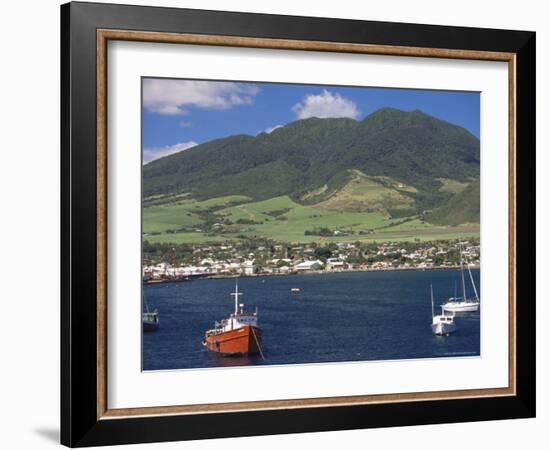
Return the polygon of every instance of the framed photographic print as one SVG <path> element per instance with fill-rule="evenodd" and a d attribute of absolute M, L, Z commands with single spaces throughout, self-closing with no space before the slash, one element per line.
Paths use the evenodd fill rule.
<path fill-rule="evenodd" d="M 62 28 L 62 443 L 69 447 L 530 417 L 535 415 L 535 287 L 534 283 L 535 33 L 527 32 L 70 2 L 61 8 Z"/>

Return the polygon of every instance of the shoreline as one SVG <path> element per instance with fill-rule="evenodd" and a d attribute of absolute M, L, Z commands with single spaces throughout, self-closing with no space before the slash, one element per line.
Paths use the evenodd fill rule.
<path fill-rule="evenodd" d="M 278 273 L 237 274 L 230 274 L 194 275 L 188 276 L 183 279 L 167 279 L 143 281 L 143 285 L 153 285 L 171 283 L 189 282 L 199 279 L 211 279 L 215 280 L 222 279 L 247 278 L 279 276 L 302 275 L 315 275 L 358 272 L 396 272 L 419 271 L 455 270 L 461 269 L 461 265 L 454 265 L 450 266 L 415 267 L 377 268 L 365 268 L 327 271 L 328 270 L 304 271 L 300 272 Z M 480 269 L 480 265 L 470 265 L 470 269 Z"/>

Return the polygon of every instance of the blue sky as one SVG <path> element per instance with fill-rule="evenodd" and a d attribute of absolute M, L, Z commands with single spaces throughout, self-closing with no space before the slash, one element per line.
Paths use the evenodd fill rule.
<path fill-rule="evenodd" d="M 383 107 L 392 107 L 408 111 L 419 109 L 430 115 L 463 127 L 479 138 L 480 116 L 480 97 L 478 92 L 432 91 L 428 90 L 330 86 L 265 83 L 218 82 L 212 81 L 164 79 L 143 79 L 143 109 L 142 113 L 143 153 L 144 163 L 213 139 L 238 134 L 254 135 L 302 118 L 313 117 L 346 117 L 361 120 L 371 113 Z"/>

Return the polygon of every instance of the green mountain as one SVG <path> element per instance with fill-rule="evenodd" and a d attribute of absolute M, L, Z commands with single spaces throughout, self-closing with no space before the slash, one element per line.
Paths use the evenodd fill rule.
<path fill-rule="evenodd" d="M 326 119 L 312 118 L 295 121 L 268 134 L 262 133 L 256 136 L 238 135 L 211 141 L 173 155 L 156 160 L 143 167 L 143 197 L 171 194 L 186 194 L 193 199 L 202 200 L 231 195 L 245 196 L 258 201 L 286 195 L 301 204 L 322 204 L 324 208 L 357 211 L 375 210 L 404 211 L 402 216 L 415 214 L 430 208 L 437 220 L 446 221 L 445 207 L 451 208 L 453 199 L 457 206 L 468 206 L 461 198 L 472 189 L 465 189 L 461 196 L 446 189 L 441 179 L 465 184 L 479 178 L 479 140 L 465 129 L 430 116 L 418 110 L 408 112 L 384 107 L 360 121 L 344 118 Z M 468 219 L 475 218 L 468 212 Z"/>

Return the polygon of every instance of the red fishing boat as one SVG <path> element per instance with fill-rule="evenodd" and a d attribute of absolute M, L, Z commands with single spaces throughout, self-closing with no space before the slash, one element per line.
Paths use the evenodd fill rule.
<path fill-rule="evenodd" d="M 258 309 L 253 313 L 246 313 L 244 310 L 244 304 L 239 303 L 239 296 L 243 295 L 238 290 L 238 283 L 236 281 L 235 292 L 230 295 L 234 296 L 235 306 L 234 312 L 220 322 L 215 322 L 215 328 L 206 331 L 204 337 L 203 344 L 208 350 L 228 355 L 249 354 L 262 354 L 261 347 L 262 332 L 258 325 Z"/>

